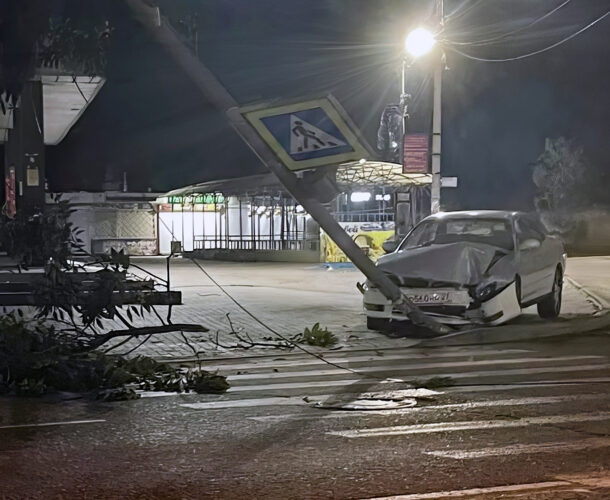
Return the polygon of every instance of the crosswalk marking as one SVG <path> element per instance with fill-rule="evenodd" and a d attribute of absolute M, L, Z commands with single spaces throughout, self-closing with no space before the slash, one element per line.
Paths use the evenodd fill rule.
<path fill-rule="evenodd" d="M 492 447 L 466 451 L 457 450 L 447 451 L 424 451 L 425 454 L 444 458 L 459 459 L 470 459 L 487 457 L 526 454 L 578 451 L 590 449 L 606 448 L 610 447 L 610 438 L 591 438 L 578 441 L 568 442 L 556 442 L 512 445 L 501 447 Z"/>
<path fill-rule="evenodd" d="M 281 397 L 274 397 L 243 399 L 236 399 L 221 401 L 189 403 L 181 404 L 183 407 L 200 410 L 217 409 L 224 409 L 238 407 L 256 407 L 282 405 L 291 406 L 310 406 L 313 402 L 326 400 L 330 398 L 335 398 L 337 394 L 323 394 L 305 398 L 301 396 Z M 439 395 L 449 391 L 463 393 L 478 392 L 483 389 L 487 392 L 503 392 L 507 390 L 511 390 L 536 387 L 537 388 L 553 388 L 565 385 L 561 383 L 546 383 L 544 384 L 528 384 L 508 386 L 499 385 L 497 386 L 483 386 L 458 388 L 458 387 L 443 389 L 443 392 L 438 392 Z M 346 397 L 352 396 L 356 400 L 360 393 L 341 393 L 341 396 Z M 389 414 L 393 412 L 403 412 L 406 410 L 385 410 L 378 413 Z M 333 412 L 327 415 L 345 415 L 342 413 L 337 413 Z M 417 411 L 419 407 L 409 408 L 409 411 Z M 591 398 L 594 399 L 599 396 L 592 393 Z M 374 414 L 374 411 L 368 411 L 362 413 L 370 414 Z M 349 414 L 354 416 L 357 412 L 350 411 Z M 476 402 L 472 402 L 468 405 L 476 405 Z M 579 383 L 586 384 L 586 380 Z M 610 378 L 605 381 L 610 383 Z M 601 395 L 600 397 L 609 397 Z M 424 408 L 429 408 L 432 406 L 428 406 Z M 256 419 L 258 417 L 250 417 Z M 170 394 L 175 396 L 175 393 Z"/>
<path fill-rule="evenodd" d="M 374 500 L 424 500 L 471 497 L 491 494 L 518 493 L 539 490 L 550 490 L 557 489 L 557 491 L 572 492 L 583 491 L 579 486 L 578 481 L 574 480 L 566 481 L 563 480 L 559 481 L 550 481 L 535 483 L 529 483 L 501 486 L 481 488 L 474 488 L 463 490 L 440 491 L 428 493 L 400 495 L 388 497 L 379 497 Z M 583 479 L 582 483 L 587 484 Z"/>
<path fill-rule="evenodd" d="M 293 405 L 306 404 L 302 397 L 298 396 L 293 397 L 276 397 L 264 398 L 246 399 L 222 401 L 190 403 L 186 403 L 179 405 L 182 407 L 199 410 L 216 409 L 222 409 L 244 407 L 270 406 L 283 405 Z"/>
<path fill-rule="evenodd" d="M 392 354 L 374 355 L 376 354 L 337 356 L 325 355 L 322 359 L 334 363 L 355 363 L 375 361 L 383 362 L 399 360 L 408 361 L 414 359 L 425 359 L 430 360 L 455 357 L 459 358 L 481 356 L 503 356 L 515 354 L 527 354 L 533 351 L 522 349 L 507 349 L 505 350 L 475 350 L 464 352 L 451 351 L 434 353 L 434 354 L 412 352 L 405 350 L 401 354 L 396 354 L 397 350 L 392 350 Z M 206 370 L 216 370 L 220 371 L 273 368 L 320 365 L 325 363 L 317 358 L 305 358 L 293 356 L 289 359 L 281 357 L 270 359 L 266 357 L 262 359 L 252 359 L 247 362 L 234 364 L 222 360 L 201 363 Z"/>
<path fill-rule="evenodd" d="M 82 420 L 64 421 L 56 422 L 38 423 L 24 424 L 8 425 L 0 426 L 0 429 L 16 429 L 20 428 L 41 427 L 50 427 L 66 425 L 76 425 L 96 423 L 103 423 L 107 420 L 99 419 L 95 419 L 93 420 Z"/>
<path fill-rule="evenodd" d="M 569 385 L 575 386 L 577 385 L 600 384 L 610 383 L 610 377 L 593 377 L 589 378 L 552 379 L 534 381 L 512 384 L 488 384 L 450 387 L 444 388 L 444 392 L 456 392 L 463 393 L 480 392 L 499 391 L 518 390 L 539 387 L 557 387 Z"/>
<path fill-rule="evenodd" d="M 557 366 L 534 368 L 525 368 L 471 372 L 449 373 L 427 373 L 423 375 L 426 377 L 448 377 L 455 380 L 500 376 L 517 376 L 550 373 L 556 373 L 580 371 L 591 371 L 606 370 L 610 369 L 610 365 L 606 364 L 596 364 L 596 365 L 562 366 Z M 306 389 L 324 387 L 354 385 L 370 385 L 374 383 L 388 383 L 392 380 L 378 381 L 365 378 L 358 379 L 354 378 L 346 379 L 318 381 L 308 381 L 288 383 L 277 383 L 254 385 L 234 385 L 226 392 L 245 392 L 279 390 Z M 266 380 L 269 374 L 260 374 L 258 378 Z M 233 381 L 233 377 L 229 376 L 228 379 L 231 384 Z M 421 371 L 417 373 L 421 376 Z"/>
<path fill-rule="evenodd" d="M 486 401 L 470 401 L 466 403 L 460 403 L 437 405 L 417 406 L 408 408 L 387 410 L 353 411 L 335 411 L 324 414 L 324 418 L 338 418 L 361 417 L 373 415 L 384 415 L 407 414 L 415 413 L 425 411 L 431 411 L 449 409 L 468 409 L 505 406 L 518 406 L 544 404 L 558 404 L 573 401 L 580 401 L 606 399 L 610 398 L 610 395 L 588 394 L 580 395 L 553 396 L 539 397 L 530 397 L 498 400 Z M 300 420 L 319 419 L 322 415 L 302 414 L 293 414 L 271 415 L 249 417 L 250 419 L 263 422 L 267 421 Z M 319 396 L 315 399 L 324 399 Z"/>
<path fill-rule="evenodd" d="M 410 364 L 402 366 L 380 366 L 380 365 L 358 368 L 358 372 L 363 373 L 371 373 L 383 371 L 392 371 L 397 372 L 412 371 L 426 369 L 470 367 L 497 365 L 524 364 L 553 363 L 572 361 L 581 361 L 597 359 L 603 359 L 603 356 L 564 356 L 566 357 L 546 358 L 491 359 L 490 360 L 468 361 L 461 361 L 451 362 Z M 326 376 L 346 373 L 337 367 L 317 370 L 262 373 L 240 374 L 230 376 L 230 380 L 234 381 L 251 380 L 262 378 L 270 379 L 281 378 L 301 378 L 307 376 Z"/>
<path fill-rule="evenodd" d="M 330 431 L 326 434 L 350 438 L 371 437 L 434 433 L 439 432 L 449 432 L 467 430 L 492 429 L 498 428 L 521 427 L 533 425 L 543 425 L 563 423 L 573 423 L 593 421 L 600 421 L 610 419 L 610 412 L 601 412 L 597 413 L 590 413 L 521 418 L 513 420 L 493 420 L 471 421 L 447 422 L 407 425 L 339 431 Z"/>

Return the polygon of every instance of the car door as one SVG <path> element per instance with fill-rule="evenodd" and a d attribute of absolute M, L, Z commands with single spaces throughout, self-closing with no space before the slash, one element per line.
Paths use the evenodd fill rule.
<path fill-rule="evenodd" d="M 548 235 L 544 226 L 541 222 L 538 217 L 532 215 L 530 219 L 528 219 L 531 224 L 533 229 L 543 237 L 542 244 L 539 250 L 539 257 L 541 265 L 541 271 L 537 282 L 539 286 L 537 292 L 539 297 L 551 293 L 554 285 L 555 275 L 558 265 L 563 265 L 563 244 L 555 237 Z"/>
<path fill-rule="evenodd" d="M 540 231 L 536 224 L 525 216 L 517 218 L 515 225 L 517 237 L 518 266 L 518 271 L 521 281 L 521 302 L 525 305 L 546 294 L 550 288 L 548 284 L 549 265 L 548 250 L 548 242 L 544 233 Z"/>

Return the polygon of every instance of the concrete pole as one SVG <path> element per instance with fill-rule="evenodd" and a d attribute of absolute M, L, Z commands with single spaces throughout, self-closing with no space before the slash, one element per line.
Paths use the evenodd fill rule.
<path fill-rule="evenodd" d="M 404 170 L 404 150 L 405 138 L 407 131 L 408 107 L 410 95 L 406 93 L 406 81 L 408 65 L 407 60 L 407 55 L 403 53 L 401 76 L 401 88 L 400 101 L 402 133 L 399 155 L 399 157 L 401 164 Z"/>
<path fill-rule="evenodd" d="M 432 176 L 431 193 L 431 213 L 433 214 L 440 211 L 441 177 L 441 96 L 442 77 L 443 65 L 440 56 L 435 65 L 434 74 L 433 116 L 432 133 L 432 153 L 431 172 Z"/>
<path fill-rule="evenodd" d="M 442 117 L 441 113 L 442 99 L 442 84 L 443 58 L 441 53 L 437 57 L 434 69 L 434 76 L 433 83 L 434 87 L 433 94 L 433 113 L 432 136 L 432 151 L 431 172 L 432 176 L 431 193 L 431 214 L 438 213 L 440 209 L 441 183 L 441 135 Z M 440 30 L 442 30 L 444 23 L 444 4 L 443 0 L 436 0 L 436 14 L 438 18 Z"/>
<path fill-rule="evenodd" d="M 45 155 L 43 119 L 43 89 L 41 80 L 32 80 L 25 83 L 20 98 L 19 105 L 14 111 L 13 128 L 8 131 L 8 140 L 4 148 L 5 178 L 11 175 L 11 168 L 15 173 L 16 207 L 18 211 L 24 211 L 30 213 L 44 209 L 45 203 Z"/>

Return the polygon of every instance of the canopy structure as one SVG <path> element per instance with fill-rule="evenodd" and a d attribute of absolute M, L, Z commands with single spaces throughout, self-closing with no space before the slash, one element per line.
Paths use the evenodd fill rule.
<path fill-rule="evenodd" d="M 402 167 L 400 164 L 377 161 L 361 161 L 345 163 L 340 165 L 337 171 L 337 183 L 343 187 L 363 186 L 364 187 L 378 186 L 393 187 L 403 187 L 413 185 L 430 185 L 432 177 L 431 174 L 407 173 L 402 173 Z"/>
<path fill-rule="evenodd" d="M 416 185 L 417 186 L 429 185 L 431 181 L 431 174 L 403 174 L 401 164 L 377 161 L 360 161 L 341 164 L 337 169 L 336 178 L 338 185 L 347 191 L 363 187 L 384 187 L 397 188 Z M 269 193 L 282 193 L 287 196 L 288 194 L 285 189 L 273 174 L 262 174 L 229 179 L 216 180 L 196 184 L 173 190 L 157 199 L 157 203 L 168 203 L 169 198 L 186 197 L 199 194 L 214 193 L 221 193 L 226 196 L 253 195 L 261 195 Z"/>
<path fill-rule="evenodd" d="M 195 197 L 200 194 L 219 193 L 226 197 L 233 196 L 255 196 L 281 193 L 288 197 L 288 193 L 274 175 L 269 173 L 267 174 L 254 175 L 230 179 L 215 180 L 196 184 L 173 190 L 156 199 L 156 203 L 172 203 L 172 200 L 183 198 Z"/>
<path fill-rule="evenodd" d="M 44 74 L 39 77 L 42 83 L 43 103 L 42 124 L 37 125 L 44 127 L 44 145 L 58 145 L 83 113 L 89 104 L 95 97 L 105 82 L 103 77 L 75 76 L 63 74 Z M 6 113 L 0 112 L 0 142 L 6 142 L 8 138 L 8 130 L 14 127 L 14 110 L 11 104 L 5 102 Z M 22 96 L 17 105 L 18 107 L 27 100 L 29 96 Z"/>
<path fill-rule="evenodd" d="M 99 77 L 77 76 L 46 76 L 42 76 L 43 95 L 44 141 L 46 145 L 58 145 L 83 113 L 89 104 L 95 97 L 105 82 L 105 78 Z"/>

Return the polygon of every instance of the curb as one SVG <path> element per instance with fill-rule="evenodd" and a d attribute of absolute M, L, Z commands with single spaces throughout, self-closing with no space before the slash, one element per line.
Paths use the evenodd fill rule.
<path fill-rule="evenodd" d="M 606 311 L 599 316 L 547 322 L 538 324 L 526 325 L 521 324 L 479 328 L 458 332 L 428 340 L 422 340 L 416 347 L 433 347 L 499 343 L 529 340 L 535 340 L 543 338 L 575 334 L 582 334 L 610 327 L 610 311 Z"/>
<path fill-rule="evenodd" d="M 565 280 L 569 282 L 572 286 L 585 295 L 590 302 L 598 309 L 598 314 L 609 309 L 610 309 L 610 305 L 603 299 L 580 283 L 569 276 L 565 276 Z"/>

